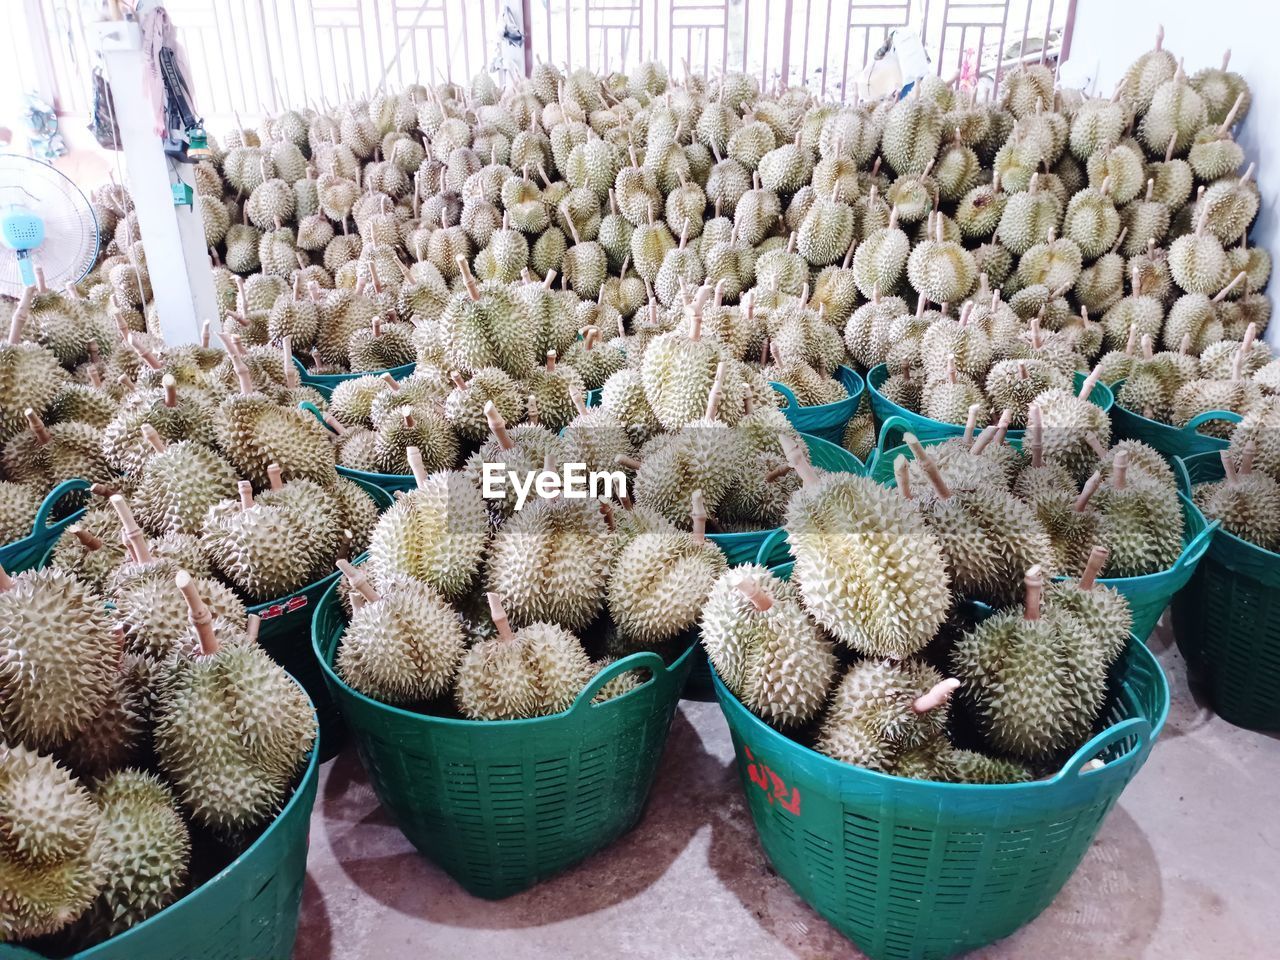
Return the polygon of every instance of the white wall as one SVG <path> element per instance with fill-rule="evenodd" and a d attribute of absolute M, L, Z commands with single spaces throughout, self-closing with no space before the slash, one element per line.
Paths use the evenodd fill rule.
<path fill-rule="evenodd" d="M 1280 51 L 1275 42 L 1280 25 L 1280 7 L 1266 0 L 1079 0 L 1071 48 L 1072 65 L 1098 78 L 1098 89 L 1110 93 L 1132 59 L 1153 45 L 1157 23 L 1165 27 L 1165 49 L 1184 60 L 1187 74 L 1220 63 L 1224 50 L 1231 48 L 1230 68 L 1244 76 L 1252 89 L 1252 102 L 1248 116 L 1236 133 L 1249 161 L 1257 163 L 1257 179 L 1262 195 L 1259 215 L 1250 233 L 1250 243 L 1269 249 L 1280 272 L 1280 136 Z M 1266 337 L 1275 346 L 1280 346 L 1280 318 L 1271 323 Z M 1268 290 L 1274 309 L 1278 304 L 1280 284 L 1274 274 Z"/>

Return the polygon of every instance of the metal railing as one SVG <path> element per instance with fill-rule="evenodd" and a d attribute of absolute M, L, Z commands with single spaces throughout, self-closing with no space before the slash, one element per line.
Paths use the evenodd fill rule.
<path fill-rule="evenodd" d="M 600 71 L 627 70 L 646 59 L 662 60 L 677 79 L 688 70 L 705 76 L 736 69 L 756 75 L 763 85 L 804 85 L 822 99 L 851 99 L 859 74 L 894 30 L 918 32 L 933 69 L 945 77 L 964 69 L 996 77 L 1023 56 L 1037 57 L 1046 40 L 1052 52 L 1067 41 L 1076 0 L 646 0 L 166 0 L 191 63 L 197 102 L 212 129 L 229 124 L 237 114 L 249 121 L 297 104 L 318 106 L 415 81 L 466 80 L 485 67 L 494 67 L 505 28 L 522 35 L 526 63 L 538 59 Z M 95 62 L 92 20 L 97 0 L 13 0 L 21 6 L 12 55 L 0 69 L 0 83 L 41 93 L 64 114 L 84 115 L 90 107 L 90 74 Z"/>

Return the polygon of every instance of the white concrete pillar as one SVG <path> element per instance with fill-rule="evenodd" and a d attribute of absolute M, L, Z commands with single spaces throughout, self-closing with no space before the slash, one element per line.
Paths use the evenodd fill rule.
<path fill-rule="evenodd" d="M 164 338 L 169 344 L 199 343 L 202 321 L 209 319 L 217 331 L 220 319 L 199 205 L 174 206 L 172 186 L 180 177 L 194 188 L 193 166 L 170 161 L 155 130 L 154 110 L 144 90 L 144 62 L 140 28 L 135 22 L 105 21 L 96 26 L 114 101 L 114 108 L 124 152 L 127 185 L 136 208 L 145 247 L 148 273 Z"/>

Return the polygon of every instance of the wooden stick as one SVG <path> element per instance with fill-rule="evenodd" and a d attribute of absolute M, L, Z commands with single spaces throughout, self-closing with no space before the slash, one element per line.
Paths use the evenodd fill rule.
<path fill-rule="evenodd" d="M 200 595 L 194 580 L 186 570 L 180 570 L 175 577 L 175 583 L 182 595 L 188 607 L 188 619 L 195 631 L 200 642 L 202 654 L 208 656 L 216 654 L 220 649 L 212 625 L 212 614 Z"/>
<path fill-rule="evenodd" d="M 1080 590 L 1091 590 L 1095 585 L 1097 577 L 1104 567 L 1110 551 L 1102 545 L 1095 545 L 1092 549 L 1081 576 L 1076 584 Z"/>
<path fill-rule="evenodd" d="M 755 610 L 762 613 L 771 609 L 774 603 L 773 598 L 753 579 L 749 576 L 745 576 L 737 582 L 736 587 L 747 599 Z"/>

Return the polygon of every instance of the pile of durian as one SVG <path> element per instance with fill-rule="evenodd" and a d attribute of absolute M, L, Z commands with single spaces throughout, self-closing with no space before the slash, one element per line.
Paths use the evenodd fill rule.
<path fill-rule="evenodd" d="M 803 482 L 787 504 L 785 525 L 795 561 L 790 581 L 756 565 L 728 569 L 715 580 L 700 621 L 702 641 L 718 675 L 747 708 L 778 729 L 838 760 L 895 776 L 966 783 L 1013 783 L 1050 775 L 1097 730 L 1107 699 L 1109 671 L 1129 640 L 1131 614 L 1124 596 L 1097 581 L 1112 553 L 1093 536 L 1110 528 L 1118 553 L 1153 550 L 1146 509 L 1162 500 L 1169 469 L 1153 451 L 1129 461 L 1133 448 L 1118 448 L 1078 495 L 1063 462 L 1037 454 L 1025 459 L 991 434 L 951 439 L 928 450 L 911 439 L 915 460 L 898 459 L 898 490 L 849 474 L 817 474 L 794 443 L 787 442 L 790 461 Z M 1078 578 L 1045 583 L 1060 553 L 1079 563 Z M 985 619 L 963 600 L 978 598 L 997 608 Z M 1060 521 L 1050 537 L 1037 521 L 1045 512 Z"/>
<path fill-rule="evenodd" d="M 209 878 L 247 847 L 283 807 L 295 787 L 315 738 L 314 712 L 303 690 L 254 642 L 259 623 L 224 585 L 188 574 L 177 555 L 153 555 L 136 524 L 127 532 L 134 559 L 113 571 L 111 600 L 87 579 L 57 568 L 0 577 L 0 942 L 19 941 L 58 957 L 94 945 L 157 913 Z M 112 505 L 127 515 L 129 505 L 117 494 Z"/>
<path fill-rule="evenodd" d="M 1271 402 L 1245 416 L 1234 432 L 1228 449 L 1219 451 L 1225 475 L 1220 481 L 1195 484 L 1193 491 L 1194 499 L 1207 518 L 1219 520 L 1224 530 L 1263 549 L 1274 552 L 1280 549 L 1280 472 L 1280 451 L 1276 431 L 1280 423 L 1280 404 Z"/>
<path fill-rule="evenodd" d="M 650 649 L 673 660 L 689 648 L 702 604 L 728 563 L 716 545 L 706 538 L 707 509 L 704 493 L 695 489 L 687 500 L 688 531 L 640 504 L 560 497 L 532 500 L 517 512 L 505 501 L 483 500 L 478 484 L 463 470 L 428 472 L 418 447 L 406 451 L 417 485 L 380 518 L 373 531 L 367 563 L 358 568 L 342 563 L 351 615 L 336 656 L 336 671 L 352 688 L 384 702 L 436 715 L 495 720 L 544 716 L 568 709 L 602 667 L 633 652 Z M 490 404 L 495 430 L 494 455 L 508 456 L 500 443 L 518 433 L 526 451 L 536 442 L 549 448 L 558 438 L 541 426 L 527 425 L 507 431 Z M 641 679 L 635 670 L 612 679 L 596 697 L 600 701 L 634 690 Z M 546 454 L 545 466 L 554 467 L 554 453 Z"/>

